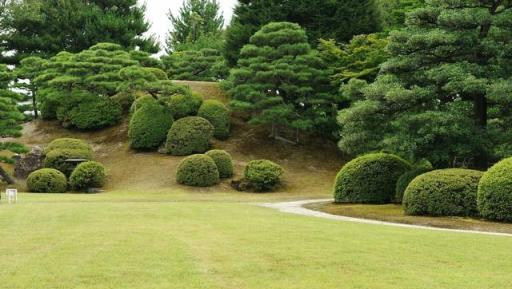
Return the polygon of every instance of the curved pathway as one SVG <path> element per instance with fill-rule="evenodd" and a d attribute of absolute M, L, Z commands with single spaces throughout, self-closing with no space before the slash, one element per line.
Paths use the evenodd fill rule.
<path fill-rule="evenodd" d="M 381 225 L 409 228 L 451 232 L 479 234 L 486 235 L 512 237 L 512 234 L 506 233 L 492 232 L 478 231 L 474 230 L 452 229 L 409 224 L 397 223 L 375 220 L 350 217 L 343 216 L 326 213 L 305 208 L 304 205 L 322 202 L 332 202 L 334 199 L 315 199 L 313 200 L 306 200 L 286 202 L 270 203 L 260 203 L 259 205 L 264 207 L 276 209 L 282 212 L 307 216 L 318 217 L 332 220 L 354 222 L 359 223 Z"/>

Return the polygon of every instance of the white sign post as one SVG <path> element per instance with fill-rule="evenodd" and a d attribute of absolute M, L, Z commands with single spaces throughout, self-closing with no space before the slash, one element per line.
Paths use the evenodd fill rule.
<path fill-rule="evenodd" d="M 18 202 L 17 201 L 17 189 L 7 189 L 6 192 L 6 194 L 8 201 L 9 204 Z"/>

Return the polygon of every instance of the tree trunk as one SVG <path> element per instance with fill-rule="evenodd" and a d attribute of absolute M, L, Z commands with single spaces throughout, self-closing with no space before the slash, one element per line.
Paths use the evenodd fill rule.
<path fill-rule="evenodd" d="M 2 166 L 0 166 L 0 178 L 4 180 L 7 184 L 14 184 L 15 182 L 13 178 L 4 170 Z"/>
<path fill-rule="evenodd" d="M 33 106 L 34 118 L 37 119 L 38 117 L 38 110 L 36 98 L 36 93 L 34 88 L 32 91 L 32 100 Z"/>
<path fill-rule="evenodd" d="M 477 121 L 477 123 L 480 127 L 485 128 L 487 125 L 487 118 L 488 120 L 487 112 L 487 108 L 488 104 L 487 103 L 487 99 L 485 95 L 481 94 L 482 95 L 476 95 L 474 101 L 475 117 Z"/>

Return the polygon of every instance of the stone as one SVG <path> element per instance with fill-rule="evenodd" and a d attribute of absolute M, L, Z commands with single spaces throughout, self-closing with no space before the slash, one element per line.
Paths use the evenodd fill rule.
<path fill-rule="evenodd" d="M 18 155 L 15 159 L 15 164 L 14 175 L 16 178 L 23 179 L 27 178 L 30 173 L 39 169 L 43 168 L 45 156 L 42 148 L 38 146 L 34 146 L 30 152 L 23 156 Z"/>

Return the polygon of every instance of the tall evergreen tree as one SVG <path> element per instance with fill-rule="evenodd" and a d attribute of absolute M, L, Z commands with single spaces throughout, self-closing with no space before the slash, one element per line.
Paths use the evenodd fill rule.
<path fill-rule="evenodd" d="M 203 37 L 216 36 L 220 34 L 224 24 L 224 18 L 220 10 L 220 4 L 215 0 L 185 0 L 177 16 L 169 12 L 168 16 L 172 26 L 172 27 L 167 40 L 167 44 L 169 52 L 183 50 L 182 47 L 188 43 L 193 43 L 199 40 Z"/>
<path fill-rule="evenodd" d="M 225 57 L 231 65 L 235 65 L 237 61 L 242 47 L 249 42 L 250 37 L 262 26 L 272 21 L 287 21 L 299 24 L 306 30 L 310 44 L 316 46 L 318 38 L 333 39 L 339 42 L 349 41 L 355 35 L 376 32 L 380 30 L 380 23 L 379 10 L 374 0 L 320 0 L 313 3 L 309 0 L 240 0 L 235 9 L 232 21 L 226 32 L 226 38 Z"/>

